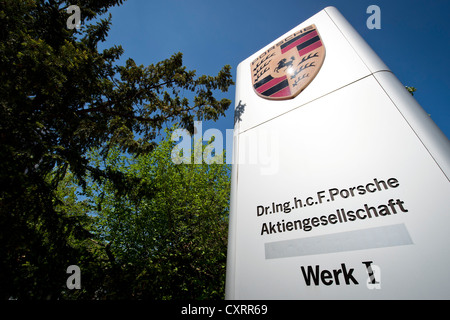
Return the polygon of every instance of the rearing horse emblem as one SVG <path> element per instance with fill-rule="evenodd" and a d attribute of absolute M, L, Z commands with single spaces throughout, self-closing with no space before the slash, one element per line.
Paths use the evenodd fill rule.
<path fill-rule="evenodd" d="M 322 40 L 315 25 L 311 25 L 290 35 L 269 48 L 260 55 L 251 63 L 252 83 L 254 89 L 257 95 L 265 99 L 278 100 L 292 99 L 302 92 L 312 81 L 318 73 L 325 59 L 325 48 Z"/>
<path fill-rule="evenodd" d="M 283 68 L 287 68 L 292 67 L 293 62 L 295 61 L 295 57 L 293 56 L 292 56 L 290 61 L 286 62 L 287 60 L 288 59 L 284 58 L 278 62 L 278 64 L 274 71 L 277 73 L 279 73 L 279 70 Z"/>

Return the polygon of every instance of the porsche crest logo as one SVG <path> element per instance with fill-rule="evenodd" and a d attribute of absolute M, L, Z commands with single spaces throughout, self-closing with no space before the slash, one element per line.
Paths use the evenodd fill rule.
<path fill-rule="evenodd" d="M 251 63 L 252 79 L 253 88 L 258 95 L 266 99 L 279 100 L 291 99 L 295 97 L 310 84 L 319 71 L 323 63 L 325 56 L 325 48 L 315 25 L 311 25 L 292 34 L 267 50 L 263 53 Z"/>

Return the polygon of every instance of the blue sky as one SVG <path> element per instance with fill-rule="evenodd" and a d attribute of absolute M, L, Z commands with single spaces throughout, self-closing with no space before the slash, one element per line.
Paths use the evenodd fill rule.
<path fill-rule="evenodd" d="M 197 75 L 205 74 L 214 75 L 226 64 L 231 65 L 234 79 L 237 65 L 252 54 L 327 6 L 335 6 L 362 36 L 400 80 L 403 84 L 416 87 L 417 91 L 414 96 L 445 134 L 450 138 L 450 79 L 448 75 L 450 68 L 450 1 L 445 0 L 418 1 L 414 0 L 402 1 L 344 0 L 336 1 L 310 0 L 278 0 L 274 1 L 236 0 L 217 1 L 209 0 L 168 0 L 160 1 L 138 0 L 128 0 L 121 6 L 111 9 L 113 24 L 105 46 L 121 44 L 125 51 L 123 58 L 131 57 L 139 64 L 148 65 L 165 59 L 177 52 L 184 53 L 184 62 L 187 68 L 197 70 Z M 225 117 L 216 122 L 203 124 L 203 131 L 209 128 L 217 128 L 222 130 L 225 139 L 225 129 L 233 129 L 235 86 L 227 93 L 219 95 L 233 101 Z M 366 20 L 370 15 L 366 13 L 367 6 L 377 4 L 381 10 L 381 29 L 369 30 L 366 26 Z"/>

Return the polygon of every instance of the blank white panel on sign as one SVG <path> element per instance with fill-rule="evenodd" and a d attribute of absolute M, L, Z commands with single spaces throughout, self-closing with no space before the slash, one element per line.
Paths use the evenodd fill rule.
<path fill-rule="evenodd" d="M 326 49 L 326 56 L 320 71 L 309 85 L 293 99 L 279 101 L 269 100 L 257 95 L 252 85 L 251 62 L 273 46 L 284 41 L 281 37 L 242 62 L 238 67 L 236 101 L 240 114 L 234 135 L 234 154 L 226 290 L 227 299 L 387 299 L 450 298 L 450 260 L 448 227 L 450 223 L 450 144 L 445 136 L 371 49 L 335 8 L 326 8 L 286 34 L 290 35 L 310 25 L 316 26 Z M 274 64 L 286 68 L 287 59 Z M 305 67 L 297 56 L 300 61 L 297 71 Z"/>

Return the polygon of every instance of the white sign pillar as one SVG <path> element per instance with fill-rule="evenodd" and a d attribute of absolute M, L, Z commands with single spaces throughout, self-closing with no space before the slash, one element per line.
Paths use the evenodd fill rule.
<path fill-rule="evenodd" d="M 327 7 L 309 19 L 239 64 L 237 71 L 236 116 L 234 135 L 231 205 L 226 287 L 226 299 L 450 299 L 450 142 L 389 69 L 334 7 Z M 270 49 L 287 42 L 297 35 L 304 35 L 316 27 L 325 50 L 325 57 L 319 71 L 300 94 L 286 100 L 267 99 L 263 95 L 273 94 L 272 88 L 282 82 L 274 76 L 293 65 L 295 74 L 306 68 L 305 64 L 294 65 L 304 54 L 303 40 L 295 40 L 300 57 L 284 53 L 286 60 L 274 61 L 278 68 L 264 81 L 273 81 L 269 87 L 262 81 L 268 73 L 252 77 L 252 63 Z M 296 83 L 286 81 L 283 90 L 292 91 Z M 280 98 L 282 91 L 272 97 Z"/>

